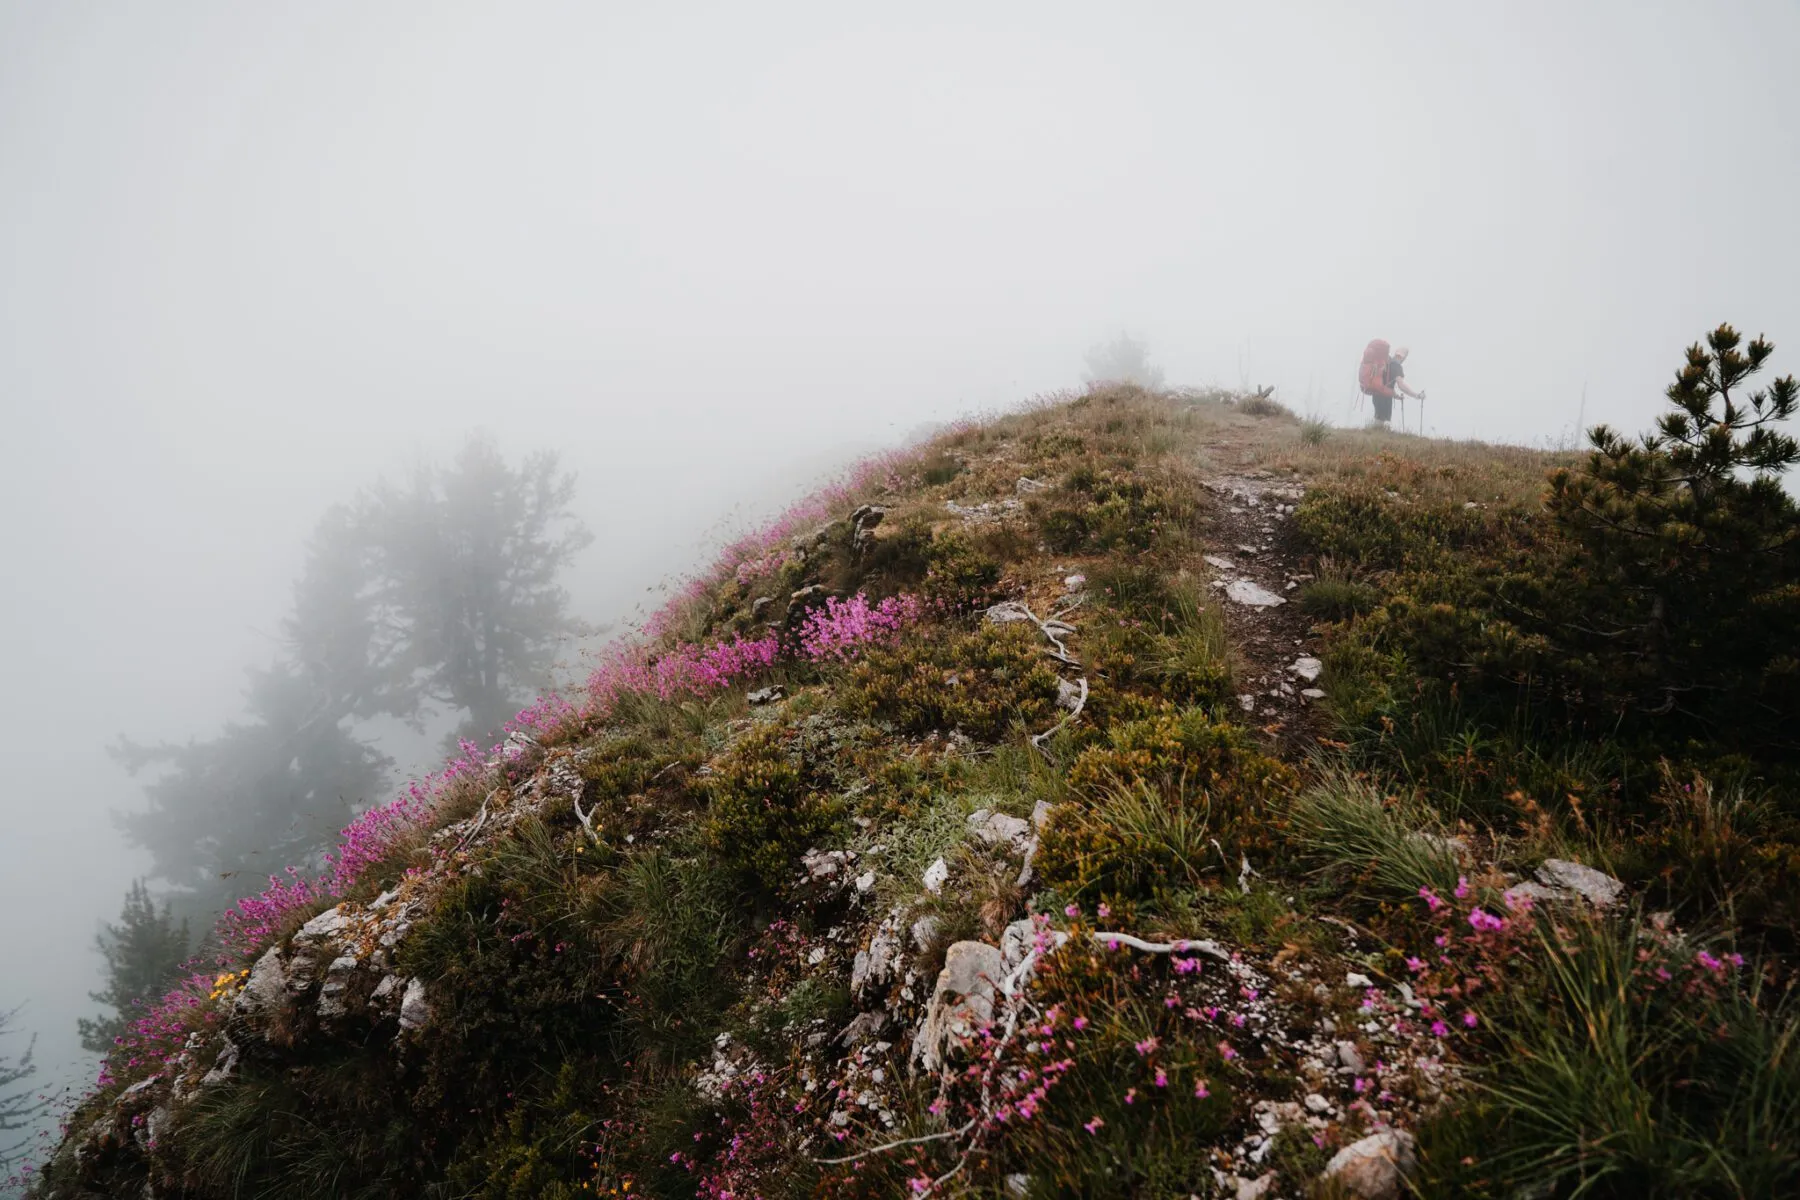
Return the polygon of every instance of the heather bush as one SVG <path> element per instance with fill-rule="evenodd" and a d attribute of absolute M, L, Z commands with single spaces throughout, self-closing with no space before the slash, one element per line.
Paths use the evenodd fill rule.
<path fill-rule="evenodd" d="M 923 586 L 925 598 L 942 613 L 955 613 L 988 607 L 999 600 L 998 586 L 1001 575 L 1001 564 L 978 549 L 964 534 L 946 533 L 933 539 L 928 554 L 929 565 Z"/>
<path fill-rule="evenodd" d="M 843 704 L 852 713 L 890 721 L 909 734 L 958 730 L 972 738 L 992 742 L 1019 724 L 1035 732 L 1054 723 L 1059 678 L 1045 662 L 1036 630 L 984 624 L 972 630 L 941 626 L 936 636 L 913 636 L 892 647 L 876 647 L 852 665 L 845 683 Z"/>
<path fill-rule="evenodd" d="M 816 844 L 837 819 L 838 807 L 831 798 L 818 792 L 806 777 L 790 731 L 779 726 L 768 726 L 744 735 L 697 785 L 708 804 L 704 830 L 707 848 L 733 880 L 760 897 L 771 898 L 784 894 L 795 880 L 801 853 Z"/>

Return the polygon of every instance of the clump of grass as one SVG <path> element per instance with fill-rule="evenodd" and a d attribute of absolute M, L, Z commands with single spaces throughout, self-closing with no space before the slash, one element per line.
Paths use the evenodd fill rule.
<path fill-rule="evenodd" d="M 1328 869 L 1358 876 L 1377 892 L 1389 898 L 1416 897 L 1421 887 L 1443 892 L 1456 888 L 1459 869 L 1454 848 L 1438 834 L 1414 827 L 1426 819 L 1423 813 L 1401 802 L 1387 803 L 1374 786 L 1346 772 L 1331 772 L 1301 795 L 1292 809 L 1290 832 L 1295 842 Z"/>
<path fill-rule="evenodd" d="M 1327 620 L 1342 620 L 1372 611 L 1379 604 L 1379 593 L 1374 587 L 1358 578 L 1352 567 L 1328 555 L 1321 558 L 1316 569 L 1315 578 L 1302 586 L 1296 598 L 1302 609 L 1310 615 Z"/>
<path fill-rule="evenodd" d="M 1307 446 L 1318 446 L 1325 442 L 1332 432 L 1329 423 L 1317 417 L 1307 417 L 1300 422 L 1300 439 Z"/>
<path fill-rule="evenodd" d="M 1269 394 L 1260 392 L 1241 397 L 1235 404 L 1236 411 L 1250 416 L 1262 418 L 1279 418 L 1289 420 L 1298 420 L 1297 415 L 1285 405 L 1273 399 Z"/>
<path fill-rule="evenodd" d="M 1593 918 L 1539 924 L 1529 986 L 1513 987 L 1487 1013 L 1500 1034 L 1499 1052 L 1468 1097 L 1421 1130 L 1422 1194 L 1491 1196 L 1730 1197 L 1794 1195 L 1800 1184 L 1800 1007 L 1791 993 L 1777 999 L 1763 996 L 1760 974 L 1684 948 L 1643 924 Z"/>

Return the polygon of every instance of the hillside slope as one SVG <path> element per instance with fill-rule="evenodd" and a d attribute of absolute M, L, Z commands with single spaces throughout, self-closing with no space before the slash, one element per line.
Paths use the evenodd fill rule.
<path fill-rule="evenodd" d="M 1503 1195 L 1776 1195 L 1800 1186 L 1800 1068 L 1789 982 L 1800 877 L 1800 815 L 1779 678 L 1737 697 L 1747 717 L 1728 729 L 1683 706 L 1629 704 L 1608 690 L 1610 641 L 1586 637 L 1614 597 L 1542 503 L 1551 456 L 1306 426 L 1266 402 L 1106 389 L 963 429 L 865 469 L 729 553 L 596 672 L 588 693 L 521 713 L 512 735 L 355 824 L 326 877 L 287 876 L 222 927 L 222 969 L 167 998 L 122 1044 L 35 1187 L 45 1197 L 1108 1196 Z"/>

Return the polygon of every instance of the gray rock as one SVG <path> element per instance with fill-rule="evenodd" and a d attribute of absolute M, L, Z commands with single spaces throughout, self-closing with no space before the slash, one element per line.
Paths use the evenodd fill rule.
<path fill-rule="evenodd" d="M 1536 873 L 1539 880 L 1547 886 L 1576 893 L 1598 908 L 1610 907 L 1620 899 L 1624 885 L 1618 879 L 1580 863 L 1558 859 L 1546 859 L 1539 867 Z"/>
<path fill-rule="evenodd" d="M 1203 561 L 1216 569 L 1224 571 L 1232 571 L 1236 569 L 1233 560 L 1219 555 L 1204 555 Z"/>
<path fill-rule="evenodd" d="M 1309 1093 L 1303 1098 L 1304 1107 L 1310 1112 L 1317 1115 L 1323 1115 L 1329 1112 L 1332 1106 L 1324 1096 L 1318 1093 Z"/>
<path fill-rule="evenodd" d="M 1302 656 L 1297 658 L 1291 666 L 1290 671 L 1295 675 L 1308 682 L 1316 681 L 1322 673 L 1323 665 L 1319 658 L 1308 656 Z"/>
<path fill-rule="evenodd" d="M 775 603 L 775 598 L 767 596 L 762 596 L 753 600 L 751 607 L 752 618 L 761 619 Z"/>
<path fill-rule="evenodd" d="M 344 1016 L 347 1012 L 346 994 L 350 980 L 359 962 L 354 955 L 344 954 L 333 960 L 327 970 L 325 981 L 321 988 L 317 1011 L 322 1019 L 332 1019 Z"/>
<path fill-rule="evenodd" d="M 1004 962 L 1000 949 L 979 941 L 961 941 L 952 945 L 936 982 L 924 1022 L 915 1043 L 915 1051 L 928 1071 L 935 1070 L 948 1054 L 967 1045 L 977 1032 L 992 1024 L 997 986 L 1004 975 Z"/>
<path fill-rule="evenodd" d="M 1361 1074 L 1365 1069 L 1365 1063 L 1359 1051 L 1353 1042 L 1345 1040 L 1335 1042 L 1334 1047 L 1336 1051 L 1337 1060 L 1341 1067 L 1355 1074 Z"/>
<path fill-rule="evenodd" d="M 1395 1200 L 1402 1195 L 1404 1180 L 1416 1167 L 1415 1143 L 1412 1135 L 1404 1130 L 1388 1129 L 1368 1136 L 1339 1151 L 1329 1162 L 1324 1175 L 1363 1200 Z"/>
<path fill-rule="evenodd" d="M 234 1013 L 244 1017 L 254 1017 L 285 1006 L 288 1001 L 286 973 L 278 947 L 271 947 L 256 961 L 244 986 L 235 999 L 233 1005 Z"/>
<path fill-rule="evenodd" d="M 928 914 L 913 922 L 910 932 L 915 950 L 922 952 L 931 944 L 941 926 L 941 920 L 935 915 Z"/>
<path fill-rule="evenodd" d="M 228 1036 L 224 1041 L 224 1045 L 213 1066 L 200 1081 L 200 1087 L 204 1089 L 227 1081 L 235 1074 L 241 1057 L 240 1049 Z"/>
<path fill-rule="evenodd" d="M 1228 599 L 1235 603 L 1249 607 L 1262 608 L 1277 606 L 1287 603 L 1285 599 L 1249 579 L 1237 579 L 1229 582 L 1225 590 Z"/>
<path fill-rule="evenodd" d="M 321 940 L 341 934 L 352 924 L 352 920 L 343 910 L 341 904 L 319 914 L 304 924 L 296 936 L 296 940 Z"/>
<path fill-rule="evenodd" d="M 427 999 L 426 986 L 422 980 L 415 978 L 408 981 L 401 1004 L 399 1016 L 400 1027 L 404 1031 L 416 1030 L 424 1027 L 430 1019 L 431 1012 Z"/>
<path fill-rule="evenodd" d="M 1040 799 L 1034 806 L 1031 821 L 1035 829 L 1041 832 L 1047 825 L 1054 807 L 1046 801 Z"/>
<path fill-rule="evenodd" d="M 889 978 L 899 957 L 900 947 L 899 935 L 900 921 L 898 914 L 891 914 L 876 930 L 867 949 L 858 952 L 853 961 L 851 988 L 853 994 L 859 996 L 868 988 L 882 984 Z"/>
<path fill-rule="evenodd" d="M 926 890 L 935 895 L 940 893 L 949 876 L 949 868 L 944 858 L 939 857 L 932 862 L 922 874 L 921 881 Z"/>
<path fill-rule="evenodd" d="M 876 1010 L 858 1014 L 838 1036 L 837 1041 L 847 1048 L 854 1048 L 879 1036 L 890 1020 L 884 1011 Z"/>
<path fill-rule="evenodd" d="M 979 840 L 990 845 L 1010 844 L 1016 849 L 1022 850 L 1031 833 L 1032 827 L 1028 820 L 979 808 L 967 820 L 969 831 Z"/>
<path fill-rule="evenodd" d="M 762 688 L 753 690 L 746 695 L 747 702 L 753 706 L 765 705 L 779 701 L 784 698 L 785 693 L 783 687 L 777 683 Z"/>

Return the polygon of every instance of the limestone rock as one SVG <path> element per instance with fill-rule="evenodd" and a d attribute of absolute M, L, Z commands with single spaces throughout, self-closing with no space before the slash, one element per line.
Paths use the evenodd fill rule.
<path fill-rule="evenodd" d="M 1293 674 L 1310 683 L 1317 680 L 1322 673 L 1323 665 L 1319 658 L 1308 656 L 1302 656 L 1297 658 L 1289 669 Z"/>
<path fill-rule="evenodd" d="M 255 1017 L 286 1006 L 288 999 L 286 971 L 278 947 L 271 947 L 256 961 L 244 986 L 235 999 L 233 1004 L 234 1012 L 240 1017 Z"/>
<path fill-rule="evenodd" d="M 1365 1068 L 1365 1062 L 1355 1044 L 1350 1041 L 1339 1041 L 1334 1044 L 1338 1063 L 1345 1069 L 1356 1074 L 1361 1074 Z"/>
<path fill-rule="evenodd" d="M 1024 819 L 984 809 L 979 809 L 969 816 L 967 823 L 971 834 L 979 840 L 990 845 L 1010 844 L 1014 848 L 1022 851 L 1031 833 L 1031 824 Z"/>
<path fill-rule="evenodd" d="M 321 989 L 317 1012 L 322 1019 L 331 1019 L 347 1015 L 346 995 L 350 979 L 360 961 L 354 955 L 346 954 L 335 958 L 328 967 L 324 984 Z"/>
<path fill-rule="evenodd" d="M 1249 607 L 1262 608 L 1277 606 L 1287 603 L 1285 599 L 1249 579 L 1238 579 L 1228 582 L 1226 589 L 1227 598 L 1235 603 Z"/>
<path fill-rule="evenodd" d="M 1621 881 L 1600 871 L 1572 861 L 1547 858 L 1537 869 L 1537 877 L 1544 885 L 1576 893 L 1598 908 L 1610 907 L 1619 900 L 1624 886 Z"/>
<path fill-rule="evenodd" d="M 785 694 L 782 686 L 778 684 L 774 684 L 750 691 L 746 696 L 747 702 L 753 706 L 767 705 L 783 699 Z"/>
<path fill-rule="evenodd" d="M 998 983 L 1004 976 L 1003 955 L 998 948 L 979 941 L 964 941 L 953 944 L 947 951 L 944 968 L 940 972 L 914 1049 L 927 1070 L 935 1070 L 947 1054 L 966 1045 L 976 1032 L 992 1023 Z"/>
<path fill-rule="evenodd" d="M 400 1007 L 399 1021 L 402 1031 L 408 1031 L 420 1029 L 430 1020 L 431 1012 L 427 999 L 426 986 L 422 980 L 413 977 L 407 984 Z"/>
<path fill-rule="evenodd" d="M 1337 1180 L 1341 1186 L 1363 1200 L 1395 1200 L 1403 1194 L 1403 1180 L 1417 1166 L 1412 1134 L 1403 1130 L 1389 1129 L 1368 1136 L 1339 1151 L 1327 1165 L 1324 1177 Z"/>
<path fill-rule="evenodd" d="M 940 856 L 932 862 L 922 874 L 921 881 L 926 890 L 934 895 L 939 894 L 948 878 L 949 870 L 946 860 Z"/>

